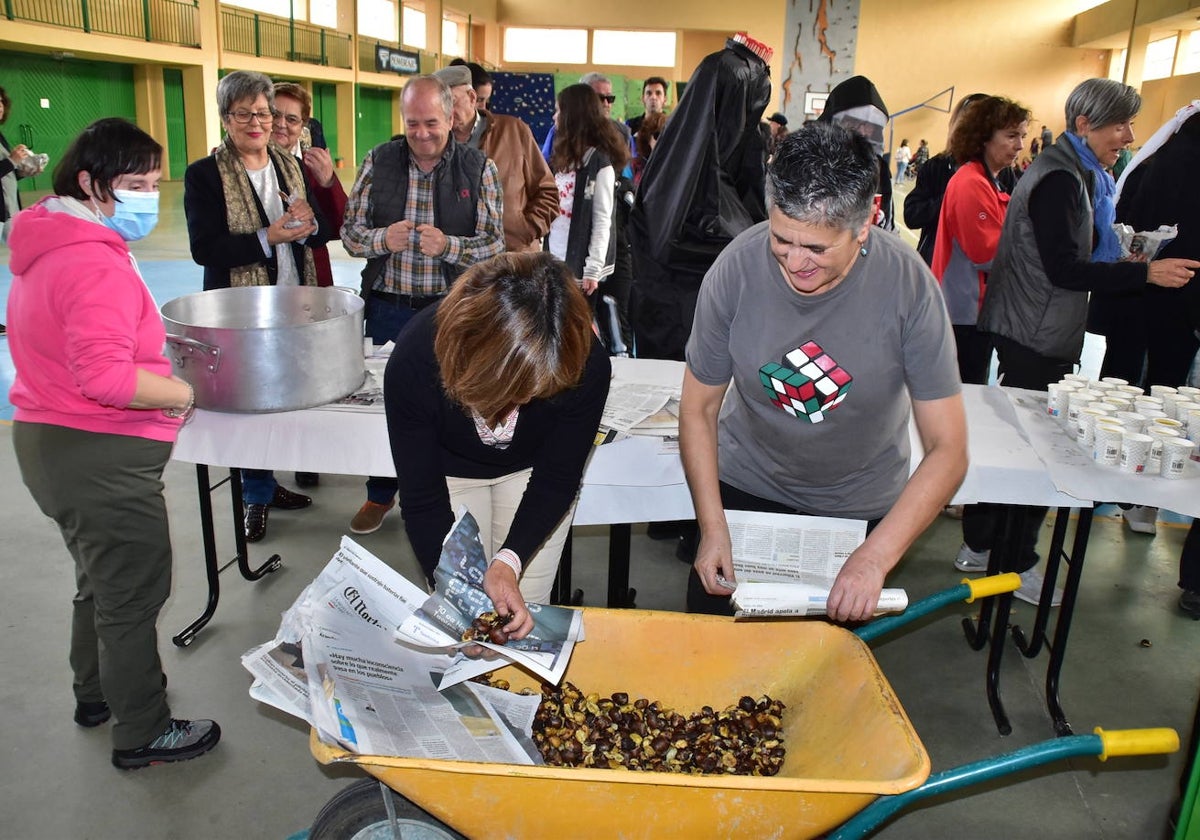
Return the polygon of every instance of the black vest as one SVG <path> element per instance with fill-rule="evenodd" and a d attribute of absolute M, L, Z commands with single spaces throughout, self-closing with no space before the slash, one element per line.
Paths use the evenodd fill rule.
<path fill-rule="evenodd" d="M 479 192 L 486 156 L 480 151 L 457 143 L 450 136 L 447 152 L 434 171 L 434 225 L 448 236 L 471 236 L 476 232 Z M 405 218 L 409 173 L 409 151 L 405 140 L 401 138 L 377 146 L 372 151 L 371 226 L 382 228 Z M 362 273 L 362 288 L 364 295 L 369 294 L 392 254 L 369 259 Z M 442 270 L 448 287 L 464 269 L 443 261 Z"/>

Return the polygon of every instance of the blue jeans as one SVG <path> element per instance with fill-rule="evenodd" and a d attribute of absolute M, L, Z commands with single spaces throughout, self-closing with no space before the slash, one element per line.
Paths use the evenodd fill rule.
<path fill-rule="evenodd" d="M 241 472 L 242 477 L 243 501 L 245 505 L 255 504 L 260 505 L 269 505 L 273 499 L 277 484 L 272 470 L 244 469 Z"/>
<path fill-rule="evenodd" d="M 366 300 L 365 313 L 365 333 L 376 344 L 384 344 L 395 339 L 417 311 L 409 307 L 368 296 Z M 398 487 L 396 478 L 369 476 L 366 482 L 368 500 L 377 504 L 387 505 L 393 503 Z"/>

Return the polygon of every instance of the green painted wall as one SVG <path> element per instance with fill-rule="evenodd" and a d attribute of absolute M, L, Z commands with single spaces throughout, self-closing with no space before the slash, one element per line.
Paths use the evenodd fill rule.
<path fill-rule="evenodd" d="M 189 162 L 187 158 L 185 109 L 182 69 L 164 68 L 163 73 L 167 134 L 167 146 L 166 150 L 171 180 L 182 180 L 184 172 Z"/>
<path fill-rule="evenodd" d="M 75 60 L 56 60 L 49 57 L 23 53 L 6 52 L 0 55 L 0 78 L 14 106 L 2 129 L 10 144 L 24 143 L 36 152 L 49 154 L 50 162 L 46 172 L 36 178 L 22 178 L 18 183 L 23 191 L 49 189 L 54 167 L 71 141 L 90 123 L 102 117 L 116 116 L 136 120 L 132 65 Z"/>
<path fill-rule="evenodd" d="M 392 135 L 392 90 L 374 88 L 356 85 L 357 106 L 356 111 L 356 158 L 354 165 L 358 165 L 373 147 L 390 139 Z"/>
<path fill-rule="evenodd" d="M 339 156 L 339 151 L 336 99 L 336 88 L 333 84 L 313 83 L 313 91 L 312 116 L 321 123 L 330 155 L 336 160 Z"/>

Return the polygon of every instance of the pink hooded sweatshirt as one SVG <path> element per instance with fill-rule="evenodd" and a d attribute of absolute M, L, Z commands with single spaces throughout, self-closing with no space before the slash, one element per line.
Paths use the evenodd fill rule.
<path fill-rule="evenodd" d="M 168 377 L 172 366 L 163 353 L 165 330 L 157 307 L 135 266 L 125 240 L 105 225 L 46 207 L 59 199 L 48 198 L 17 215 L 10 236 L 12 281 L 6 320 L 15 376 L 10 395 L 17 421 L 55 425 L 92 432 L 132 436 L 173 443 L 182 420 L 167 418 L 160 409 L 128 409 L 135 394 L 137 368 Z"/>

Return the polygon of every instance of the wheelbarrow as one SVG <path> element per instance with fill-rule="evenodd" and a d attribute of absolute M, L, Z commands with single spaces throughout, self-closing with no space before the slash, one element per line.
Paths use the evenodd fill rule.
<path fill-rule="evenodd" d="M 932 776 L 925 749 L 862 636 L 873 636 L 953 602 L 1013 591 L 1020 576 L 1009 574 L 970 581 L 911 605 L 905 613 L 865 625 L 858 635 L 824 621 L 745 621 L 669 612 L 586 608 L 587 642 L 576 647 L 564 677 L 586 692 L 624 692 L 682 710 L 735 703 L 740 696 L 766 694 L 785 703 L 786 762 L 777 776 L 694 775 L 355 755 L 310 736 L 310 751 L 320 763 L 352 762 L 377 780 L 362 780 L 331 799 L 314 823 L 308 840 L 381 840 L 385 838 L 498 838 L 559 840 L 569 837 L 640 838 L 814 838 L 841 826 L 830 838 L 859 839 L 912 801 L 1065 757 L 1163 753 L 1178 750 L 1178 735 L 1168 728 L 1063 737 Z M 497 671 L 516 689 L 539 689 L 538 681 L 513 666 Z"/>

